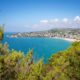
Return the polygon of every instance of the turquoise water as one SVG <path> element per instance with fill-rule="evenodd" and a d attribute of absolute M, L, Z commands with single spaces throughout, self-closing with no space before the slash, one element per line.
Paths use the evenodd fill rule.
<path fill-rule="evenodd" d="M 35 61 L 39 60 L 40 58 L 44 58 L 44 62 L 46 63 L 49 57 L 53 54 L 59 51 L 64 50 L 68 48 L 70 46 L 71 42 L 59 39 L 49 38 L 29 38 L 31 37 L 27 38 L 9 38 L 5 36 L 9 33 L 6 33 L 3 40 L 3 43 L 7 42 L 9 45 L 9 49 L 13 49 L 24 52 L 25 55 L 27 53 L 29 49 L 33 49 L 34 50 L 33 57 Z"/>

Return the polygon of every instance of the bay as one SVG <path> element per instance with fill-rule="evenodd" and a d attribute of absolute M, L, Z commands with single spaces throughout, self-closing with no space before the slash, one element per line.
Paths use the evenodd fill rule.
<path fill-rule="evenodd" d="M 47 62 L 49 57 L 53 54 L 60 51 L 67 49 L 71 44 L 71 42 L 65 40 L 52 38 L 33 38 L 29 37 L 25 38 L 10 38 L 6 36 L 9 34 L 13 34 L 11 33 L 5 33 L 3 41 L 3 43 L 7 42 L 9 46 L 9 48 L 10 50 L 15 49 L 15 50 L 24 52 L 24 54 L 28 54 L 26 53 L 30 50 L 28 49 L 33 49 L 34 50 L 33 55 L 34 62 L 35 61 L 37 61 L 42 58 L 44 59 L 44 63 L 46 63 Z"/>

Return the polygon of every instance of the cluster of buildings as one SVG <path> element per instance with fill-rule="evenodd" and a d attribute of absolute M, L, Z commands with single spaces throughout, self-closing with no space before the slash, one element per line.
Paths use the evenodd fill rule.
<path fill-rule="evenodd" d="M 62 29 L 58 30 L 60 29 L 51 31 L 46 31 L 32 32 L 27 32 L 21 33 L 11 34 L 7 36 L 12 38 L 13 37 L 17 37 L 15 38 L 20 37 L 49 37 L 49 38 L 53 37 L 66 38 L 75 39 L 80 40 L 80 29 L 75 29 L 77 30 L 73 29 L 69 29 L 71 30 L 67 29 L 63 30 L 65 29 L 60 30 Z"/>

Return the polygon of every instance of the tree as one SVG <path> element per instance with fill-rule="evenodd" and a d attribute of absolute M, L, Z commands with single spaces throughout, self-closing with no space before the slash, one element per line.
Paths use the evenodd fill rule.
<path fill-rule="evenodd" d="M 4 26 L 0 26 L 0 41 L 2 41 L 4 34 Z"/>

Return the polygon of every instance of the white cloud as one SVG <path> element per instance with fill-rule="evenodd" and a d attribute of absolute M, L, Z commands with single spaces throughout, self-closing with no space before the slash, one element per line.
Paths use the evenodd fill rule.
<path fill-rule="evenodd" d="M 66 23 L 68 22 L 68 18 L 64 18 L 62 21 Z"/>
<path fill-rule="evenodd" d="M 54 28 L 80 28 L 80 24 L 79 26 L 80 22 L 80 17 L 78 16 L 77 16 L 73 19 L 64 18 L 60 20 L 61 19 L 56 18 L 48 20 L 46 19 L 42 20 L 41 19 L 39 23 L 35 24 L 32 25 L 32 28 L 34 31 L 37 30 L 35 31 L 40 30 L 46 30 Z"/>
<path fill-rule="evenodd" d="M 40 23 L 48 23 L 50 21 L 46 20 L 40 20 Z"/>
<path fill-rule="evenodd" d="M 54 22 L 58 22 L 59 20 L 60 19 L 56 18 L 55 17 Z"/>
<path fill-rule="evenodd" d="M 80 21 L 80 16 L 76 16 L 74 19 L 74 21 Z"/>

